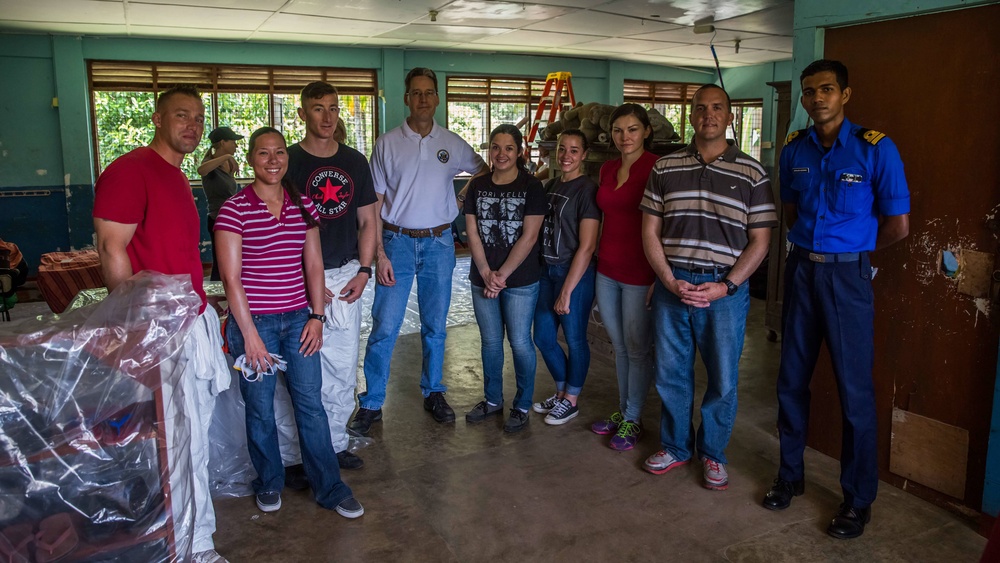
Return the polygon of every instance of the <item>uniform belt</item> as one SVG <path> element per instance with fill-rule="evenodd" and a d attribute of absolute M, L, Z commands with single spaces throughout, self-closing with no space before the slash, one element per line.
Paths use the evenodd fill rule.
<path fill-rule="evenodd" d="M 699 267 L 693 268 L 687 268 L 678 266 L 674 266 L 674 268 L 684 270 L 693 274 L 697 274 L 701 275 L 706 274 L 726 274 L 731 270 L 731 266 L 716 266 L 708 268 Z"/>
<path fill-rule="evenodd" d="M 383 227 L 385 230 L 415 238 L 420 238 L 437 237 L 441 236 L 444 231 L 452 226 L 449 224 L 444 224 L 436 227 L 424 229 L 411 229 L 398 226 L 385 222 L 383 222 Z"/>
<path fill-rule="evenodd" d="M 858 261 L 863 253 L 818 253 L 812 252 L 807 249 L 793 245 L 792 252 L 798 256 L 816 263 L 845 263 Z"/>

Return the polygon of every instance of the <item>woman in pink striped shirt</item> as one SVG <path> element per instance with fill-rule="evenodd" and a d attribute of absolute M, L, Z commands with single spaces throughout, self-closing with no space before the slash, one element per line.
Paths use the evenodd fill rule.
<path fill-rule="evenodd" d="M 305 470 L 319 504 L 348 518 L 360 517 L 364 511 L 347 485 L 342 482 L 324 407 L 320 402 L 321 370 L 318 352 L 321 346 L 325 292 L 317 213 L 311 201 L 283 178 L 288 166 L 287 144 L 281 132 L 267 126 L 256 131 L 249 138 L 248 162 L 254 171 L 254 182 L 226 201 L 215 223 L 221 274 L 231 312 L 226 334 L 232 356 L 245 355 L 247 363 L 262 372 L 275 363 L 272 354 L 280 354 L 287 365 L 285 376 L 293 404 Z M 246 404 L 246 424 L 250 457 L 259 477 L 253 482 L 258 508 L 268 513 L 280 509 L 285 472 L 279 450 L 273 406 L 276 375 L 265 375 L 254 380 L 240 377 L 240 388 Z"/>

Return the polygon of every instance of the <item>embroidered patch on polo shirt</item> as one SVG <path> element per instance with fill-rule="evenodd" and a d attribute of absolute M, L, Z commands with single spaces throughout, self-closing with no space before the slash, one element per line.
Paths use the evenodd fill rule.
<path fill-rule="evenodd" d="M 437 152 L 437 159 L 442 163 L 447 163 L 450 158 L 449 151 L 442 149 Z"/>
<path fill-rule="evenodd" d="M 847 173 L 841 173 L 839 180 L 844 182 L 851 183 L 858 183 L 863 182 L 863 177 L 861 174 Z"/>

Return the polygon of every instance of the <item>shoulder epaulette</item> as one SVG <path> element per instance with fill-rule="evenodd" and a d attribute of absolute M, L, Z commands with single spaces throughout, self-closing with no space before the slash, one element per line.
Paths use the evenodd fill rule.
<path fill-rule="evenodd" d="M 801 137 L 804 137 L 808 130 L 809 129 L 802 129 L 800 130 L 794 131 L 788 134 L 785 140 L 785 145 L 790 144 L 794 140 Z"/>
<path fill-rule="evenodd" d="M 857 131 L 857 134 L 859 137 L 872 145 L 876 145 L 887 136 L 885 134 L 875 130 L 862 128 Z"/>

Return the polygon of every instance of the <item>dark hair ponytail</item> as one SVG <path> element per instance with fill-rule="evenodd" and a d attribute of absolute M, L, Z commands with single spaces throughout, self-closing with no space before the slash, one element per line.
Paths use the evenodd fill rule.
<path fill-rule="evenodd" d="M 302 197 L 300 192 L 285 175 L 281 181 L 281 185 L 285 192 L 294 204 L 299 210 L 302 217 L 308 228 L 318 227 L 319 223 L 308 211 L 302 202 Z M 272 127 L 261 127 L 256 130 L 250 135 L 248 143 L 248 155 L 252 156 L 257 139 L 261 136 L 267 134 L 276 134 L 281 137 L 286 148 L 287 148 L 287 142 L 281 132 Z"/>
<path fill-rule="evenodd" d="M 530 172 L 527 163 L 523 146 L 523 134 L 518 128 L 511 124 L 502 124 L 494 128 L 490 135 L 489 140 L 491 144 L 493 140 L 498 134 L 507 134 L 512 136 L 519 154 L 516 160 L 516 166 L 519 171 Z"/>

